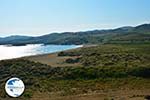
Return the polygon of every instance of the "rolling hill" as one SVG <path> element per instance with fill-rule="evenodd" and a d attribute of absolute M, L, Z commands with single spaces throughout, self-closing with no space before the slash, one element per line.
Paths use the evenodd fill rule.
<path fill-rule="evenodd" d="M 6 44 L 18 45 L 33 44 L 60 44 L 64 45 L 71 44 L 93 44 L 110 43 L 149 43 L 150 41 L 150 24 L 144 24 L 134 27 L 127 26 L 118 28 L 117 29 L 99 30 L 88 31 L 82 32 L 71 32 L 57 33 L 53 33 L 41 36 L 36 37 L 20 36 L 11 36 L 3 38 L 0 38 L 0 43 L 1 45 Z"/>

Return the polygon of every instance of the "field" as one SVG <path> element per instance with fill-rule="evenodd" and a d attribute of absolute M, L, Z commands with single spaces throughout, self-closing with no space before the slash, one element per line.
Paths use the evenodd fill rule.
<path fill-rule="evenodd" d="M 150 98 L 150 44 L 103 44 L 99 45 L 90 47 L 84 47 L 77 49 L 60 52 L 55 53 L 51 54 L 41 55 L 10 60 L 0 61 L 0 69 L 1 67 L 0 74 L 1 72 L 0 79 L 0 99 L 11 99 L 6 94 L 3 87 L 7 79 L 11 77 L 18 77 L 22 79 L 26 85 L 26 89 L 24 93 L 19 99 L 44 100 L 49 100 L 47 99 L 56 100 L 142 100 Z"/>

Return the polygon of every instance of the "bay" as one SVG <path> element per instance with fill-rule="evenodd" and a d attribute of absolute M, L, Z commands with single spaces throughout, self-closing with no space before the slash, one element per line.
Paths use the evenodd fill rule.
<path fill-rule="evenodd" d="M 0 60 L 2 60 L 16 58 L 27 56 L 35 55 L 44 54 L 57 52 L 66 50 L 78 48 L 83 46 L 81 45 L 51 45 L 35 44 L 27 44 L 29 45 L 19 46 L 14 46 L 4 45 L 0 45 Z"/>

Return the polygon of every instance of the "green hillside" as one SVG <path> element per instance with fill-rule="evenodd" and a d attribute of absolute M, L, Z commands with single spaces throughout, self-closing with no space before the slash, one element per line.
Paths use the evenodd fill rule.
<path fill-rule="evenodd" d="M 149 81 L 150 75 L 150 48 L 149 44 L 126 44 L 122 45 L 118 44 L 112 45 L 113 44 L 101 45 L 93 47 L 86 47 L 79 49 L 68 51 L 61 52 L 57 55 L 60 57 L 65 56 L 77 56 L 76 59 L 70 59 L 68 63 L 76 63 L 80 62 L 82 65 L 78 67 L 55 67 L 38 63 L 37 63 L 22 59 L 18 59 L 10 60 L 0 61 L 0 69 L 1 67 L 0 74 L 1 72 L 0 79 L 0 99 L 6 99 L 11 98 L 7 96 L 3 87 L 4 87 L 6 80 L 12 77 L 17 77 L 21 78 L 24 82 L 26 87 L 25 93 L 21 97 L 21 99 L 25 99 L 34 98 L 38 92 L 43 95 L 46 93 L 48 93 L 50 97 L 60 96 L 79 95 L 87 93 L 93 93 L 103 91 L 109 91 L 113 89 L 116 91 L 121 90 L 128 89 L 128 91 L 137 89 L 143 91 L 148 88 L 150 88 L 150 79 Z M 141 97 L 146 97 L 146 94 Z M 135 94 L 129 94 L 133 96 Z"/>
<path fill-rule="evenodd" d="M 45 44 L 61 44 L 65 45 L 70 44 L 77 44 L 75 45 L 84 44 L 96 44 L 113 43 L 149 43 L 150 41 L 150 24 L 144 24 L 134 27 L 123 27 L 115 29 L 101 30 L 97 30 L 81 32 L 72 32 L 56 33 L 52 33 L 50 34 L 37 37 L 33 37 L 17 36 L 16 37 L 14 36 L 2 38 L 0 38 L 0 44 L 8 44 L 17 45 L 34 44 L 38 44 L 36 43 Z"/>

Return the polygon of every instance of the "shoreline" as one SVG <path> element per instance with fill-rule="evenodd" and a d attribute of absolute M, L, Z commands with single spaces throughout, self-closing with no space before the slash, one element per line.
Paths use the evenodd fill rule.
<path fill-rule="evenodd" d="M 56 51 L 51 52 L 53 51 L 48 52 L 50 53 L 46 52 L 45 53 L 43 52 L 39 53 L 35 54 L 37 53 L 33 54 L 35 53 L 31 54 L 29 54 L 23 55 L 25 54 L 22 55 L 18 55 L 20 56 L 16 55 L 16 56 L 13 55 L 9 57 L 9 56 L 4 54 L 4 58 L 2 55 L 2 59 L 1 57 L 0 61 L 6 60 L 17 59 L 29 57 L 38 56 L 51 54 L 56 53 L 63 51 L 75 49 L 83 47 L 83 45 L 77 45 L 73 48 L 72 48 L 64 50 L 59 51 L 59 49 Z M 12 47 L 7 45 L 6 46 L 7 47 Z M 14 47 L 18 47 L 20 46 L 16 46 Z M 14 51 L 14 52 L 18 52 L 16 51 L 18 50 Z M 4 46 L 6 45 L 2 45 L 3 46 Z M 29 45 L 31 45 L 30 43 Z M 23 47 L 22 49 L 24 49 Z M 5 49 L 5 48 L 4 47 L 4 49 Z M 8 48 L 8 49 L 9 49 L 10 48 Z M 23 50 L 22 51 L 23 53 Z M 4 53 L 5 53 L 5 52 L 4 51 Z M 5 58 L 5 56 L 6 56 L 6 57 Z M 8 56 L 8 57 L 7 58 L 7 56 Z"/>
<path fill-rule="evenodd" d="M 58 56 L 58 54 L 59 52 L 63 52 L 72 51 L 80 49 L 85 48 L 96 46 L 98 45 L 96 44 L 83 44 L 85 45 L 80 45 L 75 48 L 70 49 L 61 51 L 54 52 L 53 53 L 49 53 L 41 54 L 31 55 L 20 57 L 12 58 L 8 59 L 4 59 L 0 60 L 1 61 L 16 59 L 23 59 L 35 62 L 39 62 L 40 63 L 49 65 L 53 67 L 68 67 L 72 66 L 75 67 L 82 66 L 80 65 L 82 64 L 78 63 L 73 64 L 65 63 L 65 60 L 71 58 L 71 59 L 76 57 L 63 56 L 65 57 L 61 56 L 62 57 Z"/>
<path fill-rule="evenodd" d="M 74 48 L 73 49 L 63 50 L 63 51 L 57 51 L 57 52 L 53 52 L 53 53 L 37 54 L 37 55 L 24 56 L 24 57 L 20 57 L 20 58 L 31 58 L 31 57 L 46 56 L 46 55 L 51 55 L 51 54 L 58 54 L 59 52 L 63 52 L 63 51 L 72 51 L 73 50 L 81 49 L 81 48 L 94 47 L 94 46 L 97 46 L 97 44 L 94 45 L 80 45 L 80 47 Z M 19 59 L 19 58 L 18 59 Z"/>
<path fill-rule="evenodd" d="M 77 67 L 82 65 L 80 63 L 68 64 L 70 63 L 65 63 L 65 60 L 71 58 L 72 59 L 77 57 L 75 56 L 76 57 L 64 56 L 58 56 L 58 53 L 64 51 L 59 51 L 59 52 L 50 53 L 45 54 L 41 54 L 32 56 L 21 57 L 24 59 L 36 62 L 40 62 L 40 63 L 49 65 L 53 67 L 71 67 L 69 66 Z M 71 51 L 80 49 L 85 48 L 91 47 L 94 46 L 98 46 L 96 45 L 82 45 L 82 47 L 74 48 L 75 49 L 63 50 L 65 51 L 64 52 Z"/>

